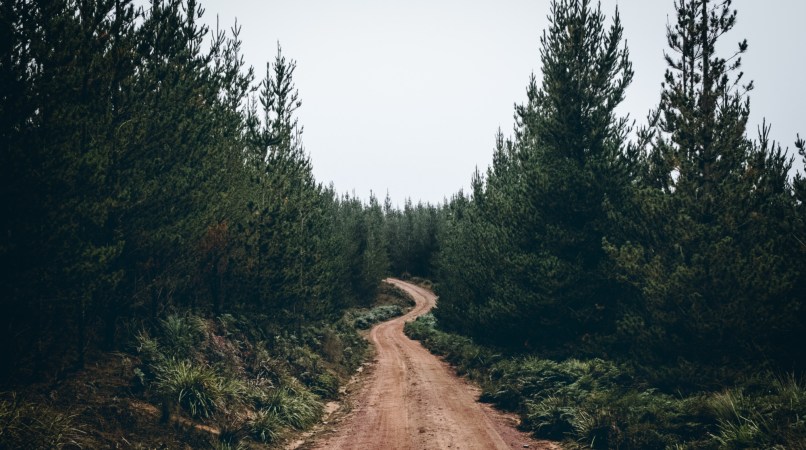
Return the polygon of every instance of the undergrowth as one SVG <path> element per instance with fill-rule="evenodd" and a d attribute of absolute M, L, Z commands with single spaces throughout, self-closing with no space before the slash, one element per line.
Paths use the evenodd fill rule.
<path fill-rule="evenodd" d="M 767 375 L 753 382 L 716 392 L 701 392 L 685 396 L 661 392 L 640 379 L 627 367 L 603 359 L 553 361 L 532 356 L 506 356 L 492 349 L 477 345 L 470 339 L 440 331 L 433 316 L 429 314 L 405 325 L 406 333 L 452 364 L 460 374 L 466 375 L 480 384 L 483 390 L 482 399 L 503 409 L 516 412 L 521 416 L 523 428 L 532 432 L 536 437 L 561 441 L 566 448 L 623 449 L 806 449 L 806 386 L 794 376 L 775 377 Z"/>
<path fill-rule="evenodd" d="M 220 430 L 218 442 L 211 443 L 217 448 L 237 448 L 258 443 L 272 444 L 282 440 L 291 431 L 306 430 L 322 419 L 325 400 L 338 398 L 341 383 L 362 364 L 366 355 L 367 343 L 356 331 L 401 314 L 413 301 L 397 287 L 384 283 L 380 288 L 374 308 L 348 311 L 341 320 L 331 323 L 280 324 L 268 317 L 225 314 L 212 319 L 180 314 L 169 315 L 152 327 L 142 330 L 136 335 L 135 346 L 141 362 L 135 369 L 135 379 L 146 399 L 161 406 L 164 421 L 179 414 L 210 425 Z"/>
<path fill-rule="evenodd" d="M 54 410 L 44 405 L 26 401 L 12 393 L 2 395 L 0 402 L 0 448 L 17 449 L 32 448 L 60 448 L 70 445 L 76 445 L 76 440 L 82 433 L 74 424 L 72 415 Z"/>
<path fill-rule="evenodd" d="M 223 315 L 211 321 L 194 316 L 169 315 L 150 331 L 143 330 L 136 336 L 136 348 L 142 362 L 135 370 L 137 383 L 142 387 L 146 398 L 161 405 L 164 421 L 178 414 L 216 426 L 221 430 L 219 446 L 236 448 L 245 437 L 261 443 L 277 442 L 288 430 L 305 430 L 319 421 L 323 414 L 323 400 L 337 397 L 341 379 L 362 363 L 367 344 L 349 323 L 307 325 L 292 332 L 279 328 L 264 318 Z"/>
<path fill-rule="evenodd" d="M 354 321 L 355 327 L 359 329 L 370 329 L 374 324 L 385 321 L 403 314 L 404 312 L 403 308 L 398 305 L 382 305 L 376 307 L 357 316 Z"/>
<path fill-rule="evenodd" d="M 375 306 L 369 309 L 361 309 L 349 312 L 345 315 L 345 320 L 353 324 L 355 328 L 363 330 L 368 329 L 377 323 L 385 321 L 404 314 L 409 308 L 415 305 L 414 301 L 403 291 L 397 287 L 389 283 L 382 283 L 379 289 Z"/>
<path fill-rule="evenodd" d="M 401 290 L 383 283 L 373 309 L 348 310 L 340 320 L 284 323 L 276 317 L 257 314 L 223 314 L 214 317 L 175 312 L 149 323 L 131 324 L 128 337 L 129 352 L 96 355 L 87 368 L 53 384 L 49 382 L 0 393 L 0 449 L 59 448 L 183 448 L 246 449 L 280 446 L 291 433 L 310 428 L 322 419 L 327 401 L 339 398 L 341 386 L 366 359 L 368 344 L 356 329 L 363 323 L 373 323 L 400 314 L 413 302 Z"/>

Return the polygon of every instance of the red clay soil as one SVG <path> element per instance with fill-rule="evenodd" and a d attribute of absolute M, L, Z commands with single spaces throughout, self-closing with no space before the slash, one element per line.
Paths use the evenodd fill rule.
<path fill-rule="evenodd" d="M 514 429 L 518 418 L 495 410 L 487 404 L 478 403 L 479 390 L 455 374 L 447 364 L 430 353 L 419 343 L 406 337 L 403 332 L 404 323 L 428 312 L 435 305 L 436 297 L 431 291 L 396 279 L 388 281 L 408 293 L 416 302 L 414 309 L 406 315 L 378 325 L 371 330 L 369 337 L 377 352 L 376 361 L 356 398 L 352 400 L 353 410 L 337 424 L 333 434 L 321 437 L 313 448 L 324 449 L 418 449 L 509 449 L 514 448 L 559 449 L 554 443 L 534 440 L 527 434 Z"/>

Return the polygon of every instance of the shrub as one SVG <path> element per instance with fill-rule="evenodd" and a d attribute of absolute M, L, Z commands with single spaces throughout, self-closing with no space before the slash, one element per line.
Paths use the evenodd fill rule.
<path fill-rule="evenodd" d="M 221 415 L 216 421 L 220 432 L 216 444 L 220 446 L 229 446 L 223 448 L 244 448 L 240 443 L 250 431 L 248 425 L 249 421 L 245 415 L 246 411 L 242 408 L 238 408 L 240 409 L 223 411 Z"/>
<path fill-rule="evenodd" d="M 743 408 L 744 398 L 741 392 L 735 393 L 729 390 L 719 393 L 713 394 L 707 398 L 705 404 L 707 409 L 714 418 L 718 421 L 730 421 L 740 416 L 740 410 Z"/>
<path fill-rule="evenodd" d="M 206 329 L 205 323 L 201 318 L 195 317 L 184 317 L 176 315 L 170 315 L 160 321 L 162 333 L 164 337 L 164 344 L 169 355 L 174 357 L 185 358 L 191 354 L 204 337 Z"/>
<path fill-rule="evenodd" d="M 357 329 L 367 329 L 376 323 L 385 321 L 403 314 L 403 309 L 398 305 L 383 305 L 374 308 L 356 318 L 354 324 Z"/>
<path fill-rule="evenodd" d="M 539 437 L 564 441 L 565 446 L 571 448 L 597 448 L 652 449 L 683 448 L 702 449 L 751 447 L 756 448 L 806 448 L 802 408 L 804 391 L 798 383 L 784 378 L 776 384 L 778 388 L 762 402 L 759 396 L 752 405 L 741 393 L 731 392 L 682 398 L 645 388 L 630 369 L 610 361 L 599 359 L 554 361 L 531 356 L 502 356 L 491 349 L 479 346 L 468 338 L 443 332 L 435 328 L 437 323 L 430 314 L 405 325 L 406 334 L 419 340 L 433 353 L 441 355 L 461 372 L 465 371 L 483 386 L 482 400 L 492 402 L 498 406 L 521 414 L 523 427 L 534 432 Z"/>
<path fill-rule="evenodd" d="M 613 412 L 608 408 L 597 408 L 590 411 L 582 408 L 572 408 L 570 416 L 570 423 L 574 430 L 573 436 L 577 439 L 577 441 L 592 449 L 598 449 L 619 448 L 620 434 L 620 430 L 616 419 Z"/>
<path fill-rule="evenodd" d="M 322 332 L 322 337 L 320 341 L 319 351 L 325 360 L 333 364 L 338 364 L 342 361 L 344 353 L 344 345 L 340 335 L 336 331 L 329 327 L 327 327 Z"/>
<path fill-rule="evenodd" d="M 264 409 L 256 412 L 253 418 L 248 421 L 248 427 L 251 435 L 257 440 L 261 442 L 268 443 L 275 442 L 279 437 L 284 424 L 277 412 L 269 409 Z"/>
<path fill-rule="evenodd" d="M 317 422 L 323 413 L 323 406 L 315 396 L 297 384 L 293 383 L 274 390 L 269 394 L 265 410 L 274 413 L 282 423 L 298 430 L 303 430 L 308 428 Z"/>
<path fill-rule="evenodd" d="M 315 376 L 310 384 L 311 389 L 313 393 L 321 397 L 321 398 L 334 399 L 338 397 L 340 382 L 337 376 L 326 370 L 319 373 Z"/>
<path fill-rule="evenodd" d="M 137 351 L 141 358 L 147 370 L 150 370 L 150 366 L 156 365 L 164 360 L 165 358 L 156 339 L 151 337 L 145 331 L 141 331 L 136 335 Z"/>
<path fill-rule="evenodd" d="M 434 289 L 434 285 L 430 280 L 415 276 L 410 278 L 410 282 L 411 282 L 419 286 L 427 289 L 432 290 Z"/>
<path fill-rule="evenodd" d="M 345 375 L 352 372 L 362 364 L 368 348 L 368 343 L 356 330 L 356 328 L 346 321 L 342 320 L 337 323 L 333 330 L 343 350 L 337 357 L 330 356 L 328 360 L 333 363 L 337 364 L 340 375 Z M 327 356 L 329 351 L 323 349 L 322 353 Z M 327 346 L 327 339 L 322 343 Z"/>
<path fill-rule="evenodd" d="M 177 361 L 176 359 L 170 358 L 155 368 L 156 377 L 154 383 L 156 390 L 168 401 L 174 401 L 187 411 L 194 417 L 210 417 L 219 406 L 226 392 L 228 387 L 224 380 L 210 368 L 194 365 L 186 360 Z"/>
<path fill-rule="evenodd" d="M 526 401 L 526 407 L 527 411 L 523 425 L 527 428 L 534 431 L 535 434 L 548 439 L 559 440 L 563 439 L 573 432 L 573 427 L 571 420 L 574 414 L 573 408 L 564 399 L 553 396 L 549 396 L 540 400 L 536 403 L 531 401 Z"/>
<path fill-rule="evenodd" d="M 741 390 L 729 390 L 708 396 L 705 400 L 705 416 L 717 422 L 714 431 L 709 433 L 712 442 L 724 449 L 753 448 L 771 448 L 806 449 L 806 400 L 804 386 L 793 374 L 782 377 L 771 378 L 757 388 L 758 392 L 751 395 Z"/>
<path fill-rule="evenodd" d="M 759 426 L 755 421 L 742 417 L 737 417 L 736 420 L 732 420 L 720 421 L 718 428 L 719 432 L 711 435 L 718 444 L 721 449 L 738 449 L 761 448 L 761 430 Z"/>
<path fill-rule="evenodd" d="M 140 332 L 137 337 L 137 346 L 143 365 L 134 369 L 142 383 L 163 400 L 163 419 L 168 419 L 173 408 L 179 407 L 194 418 L 212 418 L 222 428 L 218 447 L 233 446 L 248 436 L 265 443 L 275 442 L 284 428 L 300 430 L 309 428 L 321 418 L 324 409 L 320 399 L 338 397 L 341 377 L 362 363 L 367 344 L 353 326 L 348 315 L 335 324 L 310 324 L 292 331 L 271 324 L 266 318 L 222 315 L 214 321 L 191 316 L 166 316 L 152 334 Z M 368 320 L 382 320 L 392 312 L 402 311 L 399 306 L 366 312 Z"/>
<path fill-rule="evenodd" d="M 417 303 L 404 291 L 395 285 L 388 283 L 381 283 L 379 289 L 376 301 L 377 304 L 395 304 L 405 308 L 412 307 Z"/>

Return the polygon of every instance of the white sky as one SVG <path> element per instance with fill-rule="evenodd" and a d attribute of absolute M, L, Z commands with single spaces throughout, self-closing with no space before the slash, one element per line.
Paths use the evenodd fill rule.
<path fill-rule="evenodd" d="M 408 0 L 404 1 L 356 0 L 201 0 L 207 23 L 214 29 L 217 13 L 222 27 L 229 28 L 238 19 L 246 62 L 262 77 L 266 61 L 274 59 L 278 40 L 285 55 L 298 63 L 295 79 L 303 105 L 297 112 L 305 130 L 303 140 L 312 158 L 316 178 L 323 183 L 333 182 L 338 192 L 353 192 L 366 200 L 371 190 L 382 198 L 388 190 L 394 203 L 401 205 L 406 198 L 434 203 L 468 186 L 474 167 L 485 169 L 491 160 L 495 132 L 499 126 L 509 135 L 513 125 L 513 104 L 525 101 L 525 89 L 530 73 L 540 69 L 539 38 L 548 24 L 549 0 Z M 747 37 L 750 47 L 744 58 L 745 78 L 755 80 L 756 89 L 751 93 L 751 131 L 765 118 L 773 125 L 772 136 L 792 149 L 797 131 L 806 136 L 806 119 L 802 113 L 806 92 L 803 76 L 806 68 L 806 43 L 800 23 L 806 15 L 806 2 L 799 0 L 734 0 L 734 7 L 738 9 L 738 25 L 722 40 L 732 45 Z M 618 2 L 636 76 L 620 109 L 642 122 L 648 110 L 657 104 L 664 70 L 665 25 L 673 19 L 673 0 L 602 0 L 602 9 L 610 18 Z"/>

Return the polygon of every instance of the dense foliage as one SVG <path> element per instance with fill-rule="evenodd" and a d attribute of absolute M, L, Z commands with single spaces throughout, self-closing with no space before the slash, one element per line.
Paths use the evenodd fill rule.
<path fill-rule="evenodd" d="M 130 1 L 94 0 L 59 0 L 46 2 L 4 1 L 0 7 L 0 172 L 0 262 L 0 311 L 0 380 L 5 382 L 59 374 L 84 364 L 88 350 L 120 348 L 121 340 L 142 325 L 153 326 L 170 311 L 263 313 L 290 327 L 316 320 L 338 318 L 344 308 L 369 302 L 387 269 L 382 208 L 374 198 L 367 204 L 320 185 L 313 177 L 295 112 L 301 104 L 293 79 L 295 64 L 278 52 L 260 83 L 242 61 L 237 25 L 228 33 L 200 25 L 202 10 L 195 0 L 154 0 L 145 8 L 135 8 Z"/>
<path fill-rule="evenodd" d="M 483 390 L 481 399 L 520 415 L 522 428 L 529 430 L 539 437 L 561 442 L 564 448 L 621 449 L 739 449 L 743 448 L 800 449 L 806 447 L 806 422 L 802 419 L 806 411 L 806 386 L 791 375 L 777 377 L 760 371 L 739 385 L 714 392 L 699 392 L 687 395 L 664 393 L 649 385 L 625 365 L 597 358 L 583 359 L 570 358 L 559 362 L 533 355 L 507 356 L 492 348 L 478 345 L 469 338 L 439 330 L 432 315 L 427 315 L 405 325 L 407 335 L 419 340 L 432 352 L 442 356 L 459 371 L 480 384 Z"/>
<path fill-rule="evenodd" d="M 806 176 L 792 173 L 794 157 L 772 140 L 766 123 L 754 137 L 747 130 L 752 86 L 739 70 L 748 43 L 723 56 L 723 38 L 738 20 L 730 0 L 675 0 L 676 16 L 667 29 L 666 71 L 658 105 L 641 129 L 616 113 L 634 74 L 617 11 L 611 20 L 588 0 L 552 0 L 550 25 L 541 38 L 541 77 L 531 76 L 512 137 L 498 132 L 491 167 L 473 175 L 470 192 L 460 192 L 438 206 L 407 202 L 400 209 L 371 195 L 366 203 L 315 181 L 295 113 L 302 104 L 293 80 L 296 65 L 279 49 L 259 81 L 241 59 L 238 25 L 226 32 L 200 25 L 203 12 L 196 0 L 153 0 L 143 9 L 126 0 L 8 0 L 0 5 L 0 387 L 56 378 L 83 366 L 96 350 L 137 349 L 139 384 L 145 396 L 192 418 L 227 417 L 233 407 L 249 410 L 248 419 L 234 427 L 260 441 L 273 441 L 280 429 L 305 429 L 322 415 L 320 399 L 335 396 L 337 367 L 354 368 L 361 356 L 344 350 L 359 345 L 354 330 L 401 313 L 402 303 L 344 313 L 349 308 L 368 308 L 385 274 L 433 278 L 439 298 L 435 322 L 421 321 L 408 330 L 485 384 L 486 398 L 520 412 L 536 433 L 590 447 L 659 448 L 686 443 L 705 448 L 804 446 L 802 376 L 806 361 Z M 60 446 L 77 440 L 69 415 L 8 395 L 0 403 L 10 440 L 43 435 L 41 446 Z M 272 387 L 247 385 L 273 374 Z M 795 147 L 806 162 L 806 144 L 799 137 Z M 262 361 L 284 360 L 263 373 Z M 42 434 L 35 425 L 64 432 Z"/>
<path fill-rule="evenodd" d="M 527 103 L 515 107 L 516 125 L 512 139 L 499 134 L 490 168 L 473 176 L 470 194 L 460 192 L 438 211 L 436 255 L 429 255 L 440 300 L 435 314 L 443 328 L 510 351 L 541 354 L 545 357 L 609 357 L 624 361 L 659 387 L 693 389 L 721 386 L 745 372 L 766 368 L 784 372 L 805 369 L 806 311 L 803 301 L 806 255 L 802 173 L 791 177 L 793 158 L 770 138 L 767 124 L 755 139 L 747 135 L 750 83 L 745 84 L 739 67 L 748 43 L 742 41 L 735 52 L 722 57 L 717 43 L 734 26 L 737 16 L 729 1 L 681 0 L 675 3 L 677 18 L 668 26 L 667 70 L 658 108 L 649 114 L 647 126 L 636 130 L 615 113 L 633 74 L 617 11 L 608 23 L 601 9 L 584 0 L 552 1 L 550 25 L 541 39 L 542 83 L 533 76 L 527 88 Z M 804 157 L 803 142 L 798 139 L 797 148 Z"/>

